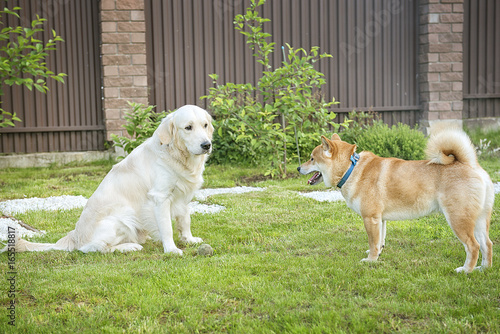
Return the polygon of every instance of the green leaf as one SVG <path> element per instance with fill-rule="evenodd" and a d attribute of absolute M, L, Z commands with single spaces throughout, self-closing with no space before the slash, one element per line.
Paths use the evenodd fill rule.
<path fill-rule="evenodd" d="M 43 85 L 38 84 L 34 84 L 34 87 L 39 91 L 43 93 L 47 93 L 45 92 L 49 89 L 48 88 L 43 86 Z"/>

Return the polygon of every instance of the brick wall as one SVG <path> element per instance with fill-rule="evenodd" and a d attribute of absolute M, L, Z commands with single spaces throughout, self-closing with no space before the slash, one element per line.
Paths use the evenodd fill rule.
<path fill-rule="evenodd" d="M 107 134 L 107 140 L 110 140 L 110 134 L 125 135 L 124 129 L 120 126 L 124 123 L 124 112 L 130 110 L 127 101 L 148 104 L 146 53 L 146 40 L 144 6 L 144 0 L 101 0 L 102 57 L 103 73 L 103 105 L 106 122 Z"/>
<path fill-rule="evenodd" d="M 422 116 L 420 124 L 425 127 L 431 126 L 433 122 L 447 120 L 461 120 L 463 105 L 463 43 L 463 0 L 420 0 L 419 55 L 419 85 Z"/>

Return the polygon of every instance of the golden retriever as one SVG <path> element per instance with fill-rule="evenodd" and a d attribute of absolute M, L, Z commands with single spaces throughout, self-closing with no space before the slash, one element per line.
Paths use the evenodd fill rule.
<path fill-rule="evenodd" d="M 202 186 L 205 161 L 212 149 L 211 141 L 213 132 L 211 117 L 205 110 L 193 105 L 185 105 L 167 116 L 151 137 L 131 152 L 127 157 L 112 168 L 88 201 L 74 229 L 54 244 L 33 243 L 20 239 L 16 240 L 15 251 L 78 250 L 85 252 L 108 252 L 119 251 L 123 252 L 142 250 L 142 245 L 149 236 L 161 241 L 165 253 L 172 253 L 182 255 L 182 251 L 175 245 L 173 237 L 172 220 L 176 219 L 176 225 L 182 242 L 191 243 L 202 243 L 202 238 L 193 237 L 190 228 L 191 222 L 188 205 L 194 194 Z"/>

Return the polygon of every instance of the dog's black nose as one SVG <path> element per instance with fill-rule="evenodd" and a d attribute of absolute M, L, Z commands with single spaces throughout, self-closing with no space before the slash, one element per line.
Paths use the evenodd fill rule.
<path fill-rule="evenodd" d="M 207 141 L 208 142 L 205 142 L 201 144 L 201 148 L 207 151 L 211 148 L 211 143 Z"/>
<path fill-rule="evenodd" d="M 300 172 L 301 167 L 299 167 L 301 166 L 297 167 L 297 171 Z"/>

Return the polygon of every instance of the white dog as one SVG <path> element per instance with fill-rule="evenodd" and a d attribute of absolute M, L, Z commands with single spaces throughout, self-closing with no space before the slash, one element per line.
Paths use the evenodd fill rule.
<path fill-rule="evenodd" d="M 117 250 L 122 252 L 142 250 L 142 245 L 149 236 L 162 241 L 164 252 L 182 255 L 182 251 L 175 245 L 173 237 L 172 219 L 176 219 L 176 224 L 180 234 L 180 241 L 188 243 L 202 243 L 202 238 L 193 237 L 190 228 L 191 223 L 188 205 L 196 191 L 201 187 L 203 180 L 202 176 L 205 162 L 212 149 L 211 141 L 213 130 L 210 115 L 204 110 L 194 105 L 185 105 L 167 116 L 151 137 L 138 147 L 122 161 L 114 166 L 88 201 L 78 221 L 74 230 L 54 244 L 33 243 L 20 239 L 16 240 L 16 251 L 33 251 L 56 250 L 91 252 L 97 251 L 105 253 Z"/>

